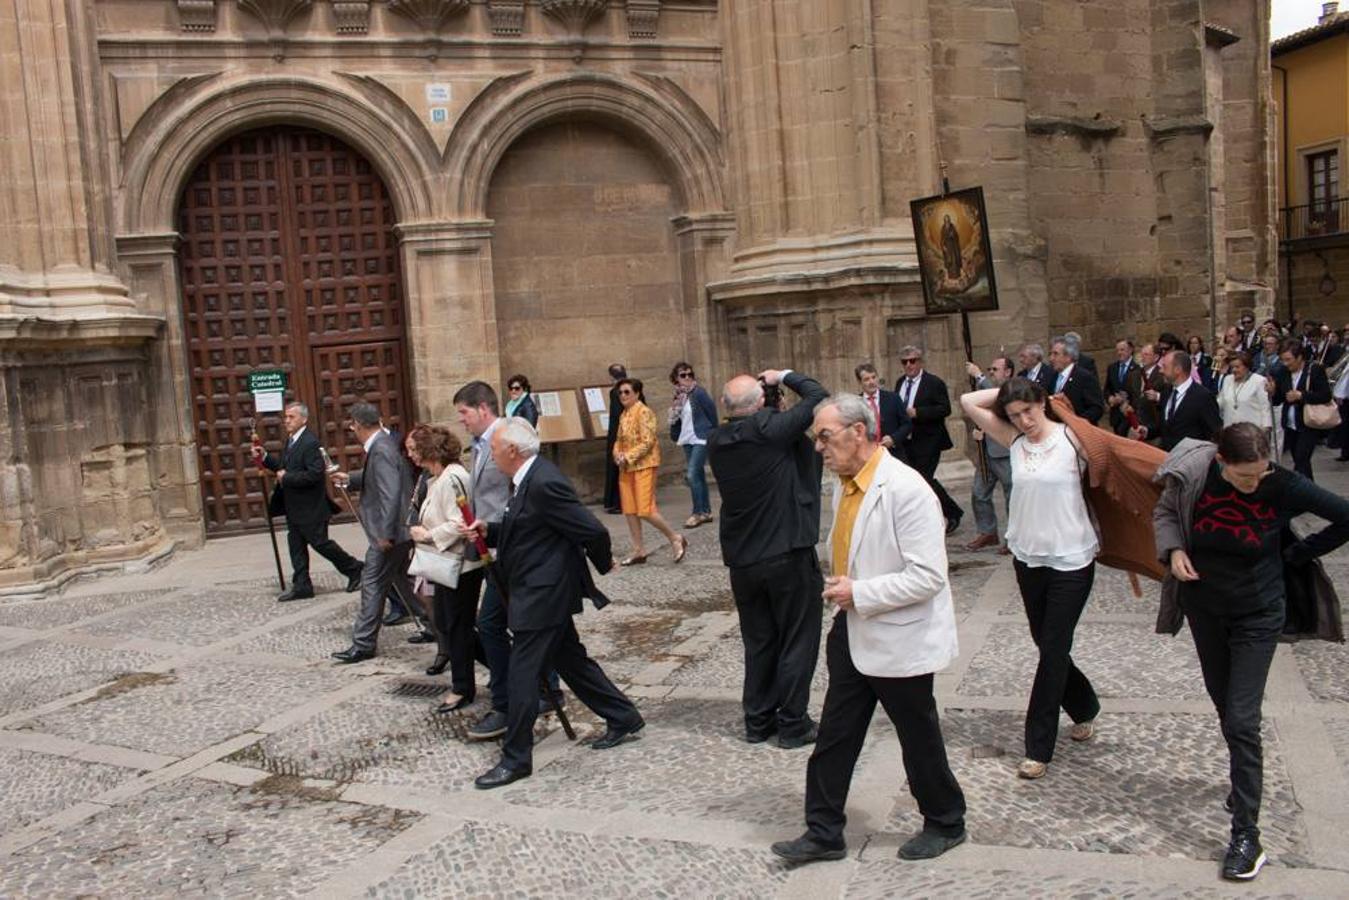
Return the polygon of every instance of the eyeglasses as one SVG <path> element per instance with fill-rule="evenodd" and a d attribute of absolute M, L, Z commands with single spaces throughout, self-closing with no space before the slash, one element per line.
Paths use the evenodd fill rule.
<path fill-rule="evenodd" d="M 916 363 L 920 362 L 920 358 L 915 357 L 913 358 L 905 358 L 900 360 L 901 364 L 907 365 Z"/>
<path fill-rule="evenodd" d="M 686 378 L 693 378 L 695 374 L 691 371 L 685 371 L 677 373 L 677 378 L 683 379 Z"/>

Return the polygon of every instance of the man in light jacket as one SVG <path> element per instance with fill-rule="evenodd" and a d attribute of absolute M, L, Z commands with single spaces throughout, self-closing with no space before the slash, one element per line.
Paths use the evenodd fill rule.
<path fill-rule="evenodd" d="M 845 805 L 852 775 L 878 700 L 897 728 L 909 788 L 924 818 L 923 830 L 899 849 L 901 859 L 930 859 L 965 841 L 965 799 L 947 760 L 934 693 L 934 674 L 958 657 L 957 636 L 939 501 L 920 474 L 889 456 L 872 438 L 875 428 L 868 405 L 857 395 L 837 394 L 817 405 L 813 427 L 826 466 L 841 477 L 834 491 L 834 522 L 830 537 L 833 575 L 827 580 L 823 598 L 839 607 L 827 640 L 828 687 L 815 747 L 808 765 L 805 806 L 807 830 L 799 839 L 773 844 L 773 853 L 793 863 L 845 857 Z"/>

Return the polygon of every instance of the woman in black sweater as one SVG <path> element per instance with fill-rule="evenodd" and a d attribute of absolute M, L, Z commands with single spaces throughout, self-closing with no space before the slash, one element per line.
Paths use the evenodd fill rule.
<path fill-rule="evenodd" d="M 1178 599 L 1193 636 L 1207 690 L 1217 710 L 1230 757 L 1232 837 L 1221 869 L 1224 879 L 1247 880 L 1254 878 L 1265 861 L 1257 827 L 1262 785 L 1261 706 L 1269 667 L 1286 620 L 1285 566 L 1301 567 L 1349 541 L 1349 501 L 1329 492 L 1303 476 L 1270 463 L 1270 445 L 1264 430 L 1251 423 L 1238 423 L 1223 429 L 1217 445 L 1187 438 L 1171 451 L 1156 476 L 1166 484 L 1154 513 L 1157 553 L 1179 586 Z M 1308 512 L 1332 523 L 1299 541 L 1288 528 L 1291 519 Z"/>

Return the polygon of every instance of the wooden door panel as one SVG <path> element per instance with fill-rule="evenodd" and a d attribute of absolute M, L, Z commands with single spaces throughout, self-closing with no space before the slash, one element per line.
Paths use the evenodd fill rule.
<path fill-rule="evenodd" d="M 378 341 L 355 344 L 314 347 L 313 352 L 313 370 L 317 375 L 323 412 L 321 438 L 334 460 L 345 469 L 359 468 L 362 463 L 362 446 L 345 426 L 345 412 L 353 403 L 364 400 L 379 408 L 386 427 L 405 433 L 408 427 L 402 401 L 405 391 L 402 345 L 400 341 Z"/>

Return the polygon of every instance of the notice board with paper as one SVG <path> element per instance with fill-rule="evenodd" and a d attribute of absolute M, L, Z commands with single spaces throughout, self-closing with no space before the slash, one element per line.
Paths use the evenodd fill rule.
<path fill-rule="evenodd" d="M 552 443 L 585 440 L 588 436 L 581 406 L 581 392 L 573 388 L 534 391 L 532 395 L 539 413 L 537 428 L 542 443 Z"/>
<path fill-rule="evenodd" d="M 591 437 L 598 438 L 607 437 L 610 416 L 616 414 L 609 407 L 611 385 L 587 386 L 580 389 L 584 403 L 583 411 L 589 421 Z"/>

